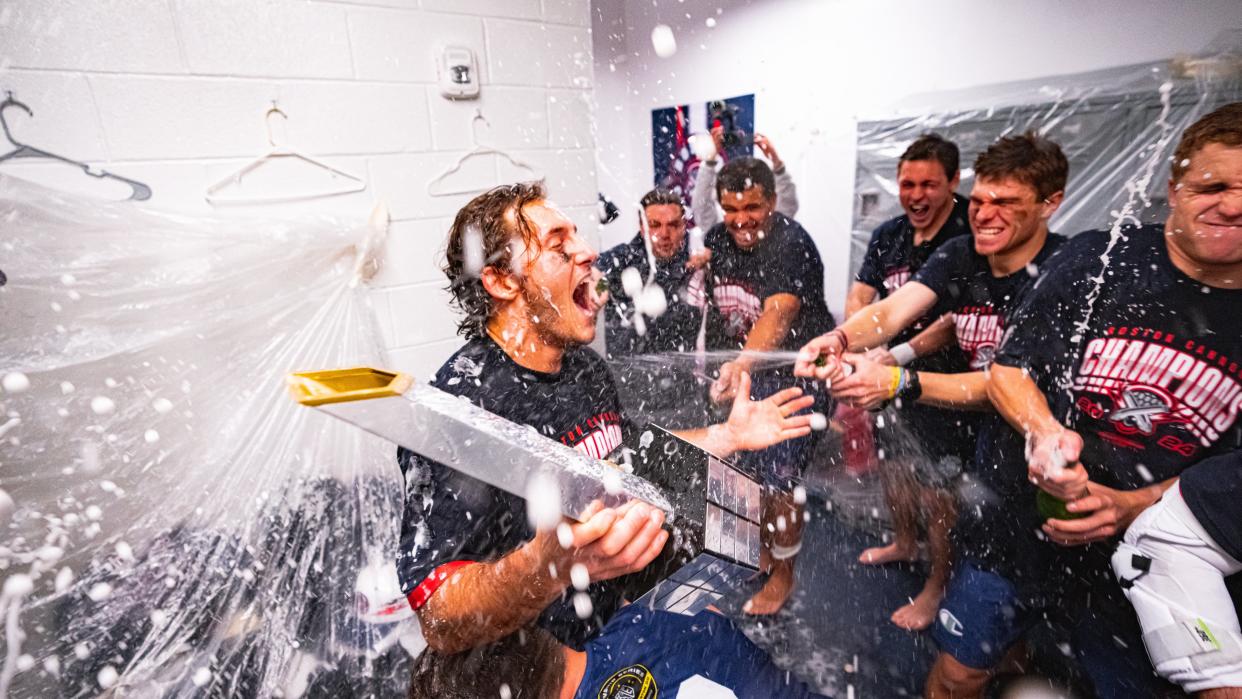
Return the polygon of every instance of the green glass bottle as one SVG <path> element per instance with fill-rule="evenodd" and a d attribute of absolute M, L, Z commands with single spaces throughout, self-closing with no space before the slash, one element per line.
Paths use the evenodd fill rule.
<path fill-rule="evenodd" d="M 1088 513 L 1067 511 L 1066 502 L 1042 490 L 1037 490 L 1036 499 L 1037 510 L 1044 520 L 1050 519 L 1071 520 L 1083 518 Z"/>

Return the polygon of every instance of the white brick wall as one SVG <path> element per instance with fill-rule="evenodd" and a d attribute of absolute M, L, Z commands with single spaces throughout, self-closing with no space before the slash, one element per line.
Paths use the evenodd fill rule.
<path fill-rule="evenodd" d="M 288 115 L 283 131 L 289 144 L 368 181 L 365 192 L 295 204 L 230 207 L 227 214 L 273 216 L 329 213 L 364 222 L 377 199 L 387 201 L 393 217 L 385 266 L 371 294 L 392 367 L 426 377 L 460 344 L 439 268 L 445 235 L 453 214 L 469 196 L 429 197 L 425 185 L 471 145 L 471 114 L 479 107 L 489 122 L 478 130 L 483 141 L 509 150 L 546 177 L 553 197 L 596 242 L 592 55 L 589 0 L 59 0 L 0 0 L 0 91 L 11 90 L 36 111 L 33 120 L 13 110 L 6 114 L 19 139 L 144 181 L 153 188 L 152 206 L 189 213 L 213 211 L 203 198 L 204 188 L 266 150 L 263 115 L 274 99 Z M 440 97 L 435 82 L 435 50 L 448 42 L 472 47 L 479 62 L 483 92 L 479 100 L 453 103 Z M 0 165 L 0 172 L 105 197 L 123 196 L 127 190 L 88 179 L 58 165 L 29 161 Z M 452 188 L 490 186 L 525 175 L 498 157 L 473 158 L 452 180 Z M 247 183 L 265 192 L 292 191 L 322 183 L 321 173 L 280 164 Z"/>

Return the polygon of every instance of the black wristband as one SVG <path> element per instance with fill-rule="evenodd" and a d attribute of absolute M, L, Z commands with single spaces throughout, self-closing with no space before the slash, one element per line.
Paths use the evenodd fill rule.
<path fill-rule="evenodd" d="M 918 400 L 922 394 L 922 388 L 918 372 L 913 370 L 907 370 L 907 378 L 906 385 L 895 397 L 900 399 L 905 403 L 911 403 Z"/>

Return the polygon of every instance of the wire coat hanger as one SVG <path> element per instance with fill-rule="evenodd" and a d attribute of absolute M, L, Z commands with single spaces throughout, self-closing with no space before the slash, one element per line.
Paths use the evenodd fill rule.
<path fill-rule="evenodd" d="M 439 197 L 479 193 L 487 189 L 476 187 L 456 190 L 445 190 L 440 187 L 448 178 L 459 171 L 467 160 L 480 155 L 497 155 L 503 157 L 516 167 L 524 169 L 533 174 L 532 179 L 544 179 L 536 168 L 505 151 L 481 143 L 478 137 L 477 126 L 480 121 L 490 125 L 480 110 L 476 109 L 471 119 L 471 132 L 473 147 L 461 155 L 453 164 L 429 181 L 427 187 L 427 192 L 430 196 Z"/>
<path fill-rule="evenodd" d="M 289 117 L 274 103 L 265 113 L 265 126 L 270 150 L 208 187 L 204 197 L 210 204 L 240 204 L 284 202 L 318 198 L 363 191 L 367 185 L 365 181 L 358 177 L 303 153 L 277 143 L 272 130 L 272 115 L 277 114 L 287 121 Z M 217 196 L 231 185 L 239 185 L 245 176 L 260 168 L 264 164 L 275 159 L 291 159 L 306 163 L 329 173 L 335 178 L 342 178 L 346 182 L 340 187 L 298 194 L 284 194 L 265 196 Z"/>
<path fill-rule="evenodd" d="M 11 91 L 6 91 L 7 97 L 0 105 L 0 123 L 5 137 L 16 149 L 0 156 L 0 162 L 20 158 L 45 158 L 55 160 L 80 168 L 85 174 L 98 179 L 110 179 L 126 183 L 131 189 L 130 200 L 144 201 L 151 198 L 152 193 L 150 187 L 143 183 L 103 170 L 94 170 L 91 165 L 43 150 L 17 141 L 12 135 L 3 114 L 7 108 L 16 107 L 26 112 L 28 116 L 33 117 L 33 111 L 25 104 L 15 99 Z"/>

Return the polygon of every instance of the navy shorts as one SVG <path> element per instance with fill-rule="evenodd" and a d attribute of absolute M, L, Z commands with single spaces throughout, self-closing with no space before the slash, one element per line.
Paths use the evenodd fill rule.
<path fill-rule="evenodd" d="M 1036 617 L 1031 608 L 1020 600 L 1016 587 L 1004 576 L 978 567 L 975 561 L 968 559 L 961 562 L 954 570 L 932 629 L 933 638 L 940 648 L 962 664 L 975 669 L 989 669 L 997 666 L 1011 646 L 1019 640 L 1032 625 Z"/>

